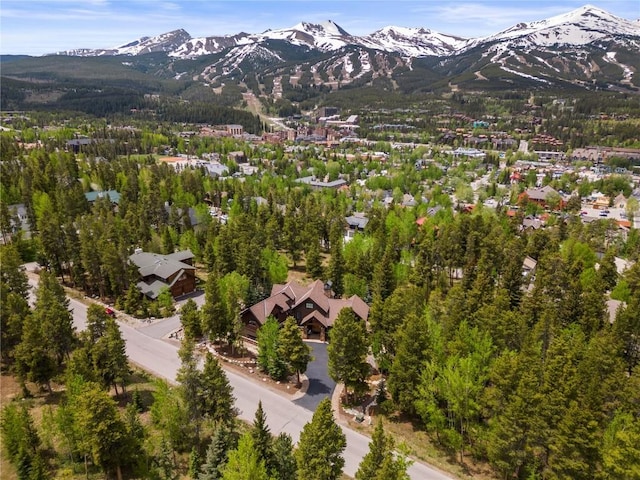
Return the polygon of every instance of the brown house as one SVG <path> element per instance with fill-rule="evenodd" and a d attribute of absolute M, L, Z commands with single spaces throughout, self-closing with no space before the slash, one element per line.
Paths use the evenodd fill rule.
<path fill-rule="evenodd" d="M 526 199 L 539 205 L 543 208 L 547 208 L 547 201 L 549 196 L 555 196 L 560 198 L 558 209 L 564 209 L 565 203 L 557 191 L 548 185 L 543 187 L 538 188 L 528 189 L 522 193 L 518 197 L 518 201 L 521 202 Z"/>
<path fill-rule="evenodd" d="M 366 322 L 369 311 L 368 305 L 356 295 L 346 299 L 329 298 L 325 293 L 325 286 L 319 279 L 310 285 L 304 286 L 293 281 L 283 285 L 274 285 L 270 297 L 244 310 L 241 314 L 242 319 L 245 325 L 244 335 L 255 338 L 258 327 L 264 324 L 268 317 L 272 316 L 282 323 L 289 316 L 294 317 L 302 330 L 304 338 L 318 338 L 323 341 L 327 339 L 327 333 L 334 323 L 338 315 L 343 308 L 352 308 L 357 317 Z"/>
<path fill-rule="evenodd" d="M 137 285 L 143 295 L 155 300 L 164 288 L 168 288 L 174 298 L 195 291 L 196 287 L 195 267 L 191 265 L 194 256 L 191 251 L 187 250 L 165 255 L 138 251 L 129 257 L 131 262 L 135 264 L 138 269 L 141 279 Z"/>

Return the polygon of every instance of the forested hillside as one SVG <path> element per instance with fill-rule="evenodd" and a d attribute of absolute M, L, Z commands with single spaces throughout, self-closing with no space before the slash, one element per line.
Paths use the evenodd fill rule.
<path fill-rule="evenodd" d="M 446 190 L 462 192 L 472 170 L 489 168 L 433 151 L 448 161 L 450 185 L 439 166 L 417 170 L 411 151 L 395 152 L 387 164 L 359 151 L 353 162 L 312 149 L 287 150 L 281 145 L 250 145 L 234 138 L 184 138 L 172 122 L 200 123 L 211 117 L 261 131 L 257 118 L 205 104 L 187 110 L 176 104 L 162 107 L 165 122 L 141 118 L 136 127 L 92 119 L 66 123 L 41 113 L 23 121 L 21 130 L 1 133 L 0 226 L 3 234 L 0 307 L 3 369 L 16 376 L 25 395 L 38 398 L 5 406 L 2 415 L 3 444 L 20 478 L 68 478 L 67 473 L 130 478 L 268 478 L 339 478 L 341 449 L 327 454 L 331 468 L 320 474 L 307 447 L 333 428 L 330 406 L 322 404 L 292 457 L 291 437 L 284 435 L 272 440 L 258 415 L 253 427 L 237 429 L 228 382 L 214 357 L 208 356 L 199 372 L 192 342 L 183 342 L 178 387 L 157 381 L 140 399 L 128 383 L 131 379 L 118 326 L 101 308 L 90 308 L 88 330 L 75 332 L 62 285 L 144 318 L 172 311 L 171 299 L 147 300 L 136 289 L 137 273 L 128 260 L 135 249 L 166 254 L 189 248 L 202 272 L 206 301 L 195 317 L 197 337 L 237 339 L 239 309 L 264 299 L 290 269 L 306 280 L 331 280 L 334 295 L 346 298 L 356 293 L 371 306 L 365 339 L 385 380 L 379 406 L 386 423 L 409 422 L 461 466 L 475 462 L 488 465 L 496 479 L 640 479 L 640 236 L 634 227 L 623 232 L 615 221 L 603 217 L 585 224 L 575 209 L 548 213 L 546 228 L 522 229 L 524 214 L 543 210 L 523 202 L 515 215 L 502 202 L 517 198 L 526 185 L 512 187 L 497 179 L 485 194 L 502 200 L 497 209 L 453 200 Z M 230 175 L 217 178 L 198 166 L 177 168 L 157 159 L 165 149 L 187 155 L 218 154 Z M 19 265 L 35 260 L 43 267 L 33 304 L 27 302 L 28 280 Z M 320 178 L 349 180 L 347 188 L 314 189 L 295 180 L 313 174 Z M 358 211 L 369 219 L 364 231 L 345 243 L 346 217 Z M 260 173 L 238 177 L 239 167 L 226 154 L 241 150 Z M 15 232 L 15 204 L 24 204 L 31 235 Z M 66 143 L 80 133 L 100 139 L 77 154 Z M 90 204 L 84 193 L 111 190 L 121 194 L 117 206 L 104 197 Z M 630 266 L 619 275 L 614 257 L 626 258 Z M 526 257 L 538 262 L 533 272 L 522 273 Z M 356 478 L 404 478 L 374 475 L 369 470 Z M 621 303 L 610 311 L 611 291 Z M 367 172 L 384 170 L 388 176 L 370 177 Z M 553 181 L 576 186 L 576 178 Z M 344 443 L 335 431 L 334 447 Z M 409 193 L 416 202 L 402 202 Z"/>

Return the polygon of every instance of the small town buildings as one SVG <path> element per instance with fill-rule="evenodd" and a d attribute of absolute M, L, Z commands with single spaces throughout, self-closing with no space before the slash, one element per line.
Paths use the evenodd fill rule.
<path fill-rule="evenodd" d="M 244 335 L 255 339 L 259 327 L 265 323 L 268 317 L 272 316 L 281 323 L 289 316 L 293 317 L 301 328 L 304 338 L 315 338 L 325 341 L 328 337 L 329 332 L 341 310 L 345 308 L 351 308 L 357 317 L 366 322 L 369 314 L 369 306 L 359 297 L 355 295 L 347 299 L 330 298 L 330 289 L 321 280 L 317 280 L 310 285 L 304 286 L 294 281 L 283 285 L 278 283 L 272 287 L 271 295 L 264 300 L 246 309 L 240 314 L 244 325 Z"/>
<path fill-rule="evenodd" d="M 164 255 L 138 250 L 128 258 L 137 267 L 141 280 L 136 284 L 142 294 L 153 300 L 165 289 L 169 290 L 174 298 L 193 292 L 196 288 L 195 268 L 192 264 L 194 256 L 190 250 L 182 251 Z"/>
<path fill-rule="evenodd" d="M 460 147 L 452 152 L 454 157 L 458 157 L 479 158 L 485 158 L 486 154 L 481 150 L 473 148 L 466 148 Z"/>

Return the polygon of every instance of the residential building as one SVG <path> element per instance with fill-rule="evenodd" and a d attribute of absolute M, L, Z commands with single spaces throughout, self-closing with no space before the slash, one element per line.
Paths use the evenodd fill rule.
<path fill-rule="evenodd" d="M 137 267 L 141 280 L 136 284 L 142 293 L 151 299 L 156 299 L 164 289 L 168 289 L 174 298 L 193 292 L 196 288 L 195 268 L 192 264 L 194 256 L 190 250 L 182 251 L 164 255 L 138 250 L 128 258 Z"/>
<path fill-rule="evenodd" d="M 357 212 L 352 215 L 345 218 L 347 225 L 345 232 L 344 238 L 344 242 L 348 242 L 353 239 L 357 232 L 363 232 L 369 220 L 364 214 L 365 213 Z"/>
<path fill-rule="evenodd" d="M 281 323 L 289 316 L 295 318 L 305 338 L 316 338 L 323 341 L 327 340 L 329 332 L 341 310 L 345 308 L 351 308 L 359 319 L 366 322 L 369 314 L 369 306 L 359 297 L 355 295 L 347 299 L 330 298 L 330 288 L 321 281 L 317 280 L 310 285 L 304 286 L 294 281 L 283 285 L 279 284 L 274 285 L 268 298 L 246 309 L 240 314 L 245 326 L 244 335 L 255 339 L 259 327 L 265 323 L 268 317 L 272 316 Z"/>

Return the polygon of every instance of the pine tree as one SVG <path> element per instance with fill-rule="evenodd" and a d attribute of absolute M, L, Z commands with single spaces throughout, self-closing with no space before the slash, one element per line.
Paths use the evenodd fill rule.
<path fill-rule="evenodd" d="M 600 261 L 598 272 L 598 275 L 602 280 L 606 290 L 610 290 L 614 288 L 618 280 L 617 268 L 615 264 L 615 250 L 611 248 L 605 252 L 605 254 Z"/>
<path fill-rule="evenodd" d="M 235 416 L 233 390 L 224 372 L 217 359 L 209 352 L 207 352 L 201 377 L 202 388 L 200 398 L 202 402 L 202 413 L 209 419 L 217 422 L 226 423 L 230 423 Z"/>
<path fill-rule="evenodd" d="M 169 442 L 163 438 L 161 442 L 159 455 L 155 458 L 156 468 L 156 475 L 163 480 L 178 480 L 178 474 L 176 466 L 175 457 L 174 453 Z"/>
<path fill-rule="evenodd" d="M 279 332 L 279 348 L 280 354 L 283 360 L 287 365 L 289 369 L 297 374 L 297 384 L 300 385 L 300 373 L 306 371 L 309 362 L 312 360 L 310 347 L 303 341 L 300 330 L 295 319 L 288 316 Z"/>
<path fill-rule="evenodd" d="M 134 315 L 138 315 L 138 312 L 142 305 L 142 295 L 135 282 L 131 282 L 125 296 L 124 305 L 124 309 L 126 313 Z"/>
<path fill-rule="evenodd" d="M 42 272 L 39 286 L 36 292 L 36 299 L 33 316 L 39 324 L 46 339 L 45 347 L 56 359 L 58 366 L 62 365 L 63 360 L 70 354 L 75 342 L 75 329 L 72 316 L 69 307 L 69 302 L 63 289 L 52 274 Z"/>
<path fill-rule="evenodd" d="M 40 454 L 41 443 L 32 418 L 30 413 L 25 405 L 20 406 L 16 403 L 11 403 L 3 408 L 0 418 L 0 430 L 2 441 L 11 462 L 18 469 L 19 477 L 25 479 L 29 478 L 29 472 L 35 460 Z"/>
<path fill-rule="evenodd" d="M 221 294 L 217 272 L 211 272 L 207 279 L 205 287 L 205 302 L 201 310 L 202 323 L 204 332 L 208 335 L 210 341 L 215 341 L 224 337 L 227 333 L 229 329 L 229 324 L 225 307 L 224 301 Z"/>
<path fill-rule="evenodd" d="M 310 422 L 305 425 L 300 435 L 300 440 L 295 455 L 297 463 L 299 480 L 337 480 L 341 476 L 344 463 L 342 453 L 346 445 L 346 438 L 339 426 L 335 423 L 332 412 L 330 399 L 324 399 L 319 404 Z"/>
<path fill-rule="evenodd" d="M 291 437 L 285 433 L 281 433 L 275 440 L 273 443 L 273 462 L 272 475 L 277 480 L 296 480 L 297 476 L 297 469 L 296 460 L 294 454 L 294 446 Z"/>
<path fill-rule="evenodd" d="M 261 401 L 259 401 L 257 410 L 256 411 L 253 424 L 250 430 L 250 433 L 253 440 L 253 447 L 257 455 L 259 460 L 263 461 L 268 471 L 271 471 L 273 467 L 273 439 L 271 435 L 270 430 L 266 422 L 266 415 L 263 409 Z"/>
<path fill-rule="evenodd" d="M 194 446 L 191 451 L 189 456 L 188 471 L 188 476 L 193 479 L 196 479 L 201 466 L 201 461 L 198 449 Z"/>
<path fill-rule="evenodd" d="M 115 387 L 116 395 L 118 395 L 117 384 L 121 385 L 122 390 L 126 395 L 126 386 L 128 382 L 130 371 L 128 357 L 126 353 L 126 345 L 118 324 L 113 318 L 109 317 L 106 322 L 106 330 L 104 338 L 106 349 L 109 353 L 108 370 L 108 374 L 104 380 Z"/>
<path fill-rule="evenodd" d="M 198 367 L 198 362 L 195 352 L 193 341 L 185 339 L 182 343 L 179 353 L 181 360 L 181 366 L 177 373 L 176 378 L 180 385 L 180 394 L 187 413 L 188 422 L 193 428 L 193 434 L 191 440 L 193 446 L 199 445 L 200 439 L 200 433 L 203 416 L 202 400 L 201 402 L 203 387 L 203 376 Z"/>
<path fill-rule="evenodd" d="M 632 414 L 620 411 L 615 416 L 607 428 L 604 435 L 604 440 L 601 448 L 604 468 L 604 478 L 608 480 L 613 480 L 623 478 L 630 480 L 640 480 L 640 420 Z"/>
<path fill-rule="evenodd" d="M 388 389 L 394 402 L 399 406 L 401 410 L 410 414 L 415 413 L 415 402 L 417 398 L 417 387 L 420 382 L 422 367 L 422 363 L 426 360 L 429 353 L 430 337 L 441 338 L 441 328 L 431 320 L 429 314 L 421 315 L 409 314 L 397 335 L 397 350 L 390 371 L 388 382 Z"/>
<path fill-rule="evenodd" d="M 275 318 L 270 316 L 257 332 L 258 353 L 257 362 L 261 370 L 265 372 L 272 378 L 276 380 L 280 380 L 287 374 L 285 360 L 282 355 L 282 350 L 279 346 L 280 339 L 279 334 L 280 327 L 278 322 Z"/>
<path fill-rule="evenodd" d="M 322 263 L 322 259 L 320 255 L 320 251 L 317 239 L 312 239 L 308 245 L 305 252 L 306 260 L 306 272 L 309 277 L 313 279 L 317 279 L 322 277 L 323 273 Z"/>
<path fill-rule="evenodd" d="M 16 346 L 20 343 L 22 335 L 23 327 L 26 318 L 31 315 L 31 310 L 27 301 L 27 297 L 15 292 L 9 290 L 3 281 L 0 285 L 0 354 L 3 360 L 9 361 L 14 358 Z"/>
<path fill-rule="evenodd" d="M 369 446 L 369 452 L 363 457 L 355 476 L 356 480 L 375 480 L 378 472 L 387 458 L 389 457 L 393 458 L 394 442 L 392 437 L 385 435 L 382 419 L 376 425 Z"/>
<path fill-rule="evenodd" d="M 344 291 L 344 285 L 343 281 L 344 271 L 344 261 L 342 253 L 342 239 L 341 234 L 332 232 L 331 245 L 331 254 L 327 274 L 332 283 L 332 290 L 336 297 L 341 297 Z"/>
<path fill-rule="evenodd" d="M 258 453 L 254 448 L 252 436 L 248 432 L 240 438 L 237 449 L 229 451 L 228 460 L 224 468 L 222 478 L 224 480 L 269 480 L 267 469 L 263 460 L 260 459 Z"/>
<path fill-rule="evenodd" d="M 201 467 L 201 472 L 197 480 L 217 480 L 222 478 L 222 473 L 227 462 L 228 451 L 236 447 L 233 434 L 226 425 L 218 423 L 213 433 L 211 441 L 208 447 L 205 460 Z"/>
<path fill-rule="evenodd" d="M 344 383 L 347 395 L 350 388 L 354 393 L 358 394 L 367 389 L 366 381 L 370 368 L 366 360 L 368 352 L 368 344 L 365 325 L 363 321 L 357 318 L 352 309 L 344 307 L 338 315 L 331 331 L 331 342 L 328 347 L 329 374 L 335 381 Z"/>
<path fill-rule="evenodd" d="M 22 268 L 22 260 L 18 251 L 14 244 L 10 244 L 0 246 L 0 283 L 6 286 L 7 290 L 23 297 L 26 297 L 30 288 L 27 275 Z"/>
<path fill-rule="evenodd" d="M 293 263 L 293 267 L 295 268 L 297 262 L 300 258 L 301 242 L 301 232 L 299 215 L 293 200 L 287 203 L 284 219 L 283 230 L 282 229 L 284 246 L 288 253 Z"/>
<path fill-rule="evenodd" d="M 180 311 L 180 318 L 184 334 L 184 338 L 193 341 L 195 341 L 203 335 L 201 319 L 197 305 L 193 299 L 189 299 L 182 307 Z"/>
<path fill-rule="evenodd" d="M 51 391 L 50 381 L 55 376 L 58 371 L 56 359 L 53 354 L 47 347 L 49 339 L 45 335 L 41 324 L 35 315 L 28 315 L 24 322 L 21 342 L 17 346 L 15 350 L 16 370 L 19 378 L 22 383 L 26 380 L 45 386 Z"/>
<path fill-rule="evenodd" d="M 71 402 L 74 426 L 80 438 L 79 446 L 81 453 L 87 458 L 91 458 L 94 464 L 101 467 L 107 474 L 114 470 L 118 472 L 118 477 L 121 477 L 120 470 L 122 466 L 131 461 L 132 453 L 128 450 L 129 440 L 126 427 L 118 412 L 116 404 L 98 384 L 86 383 L 76 397 Z"/>

